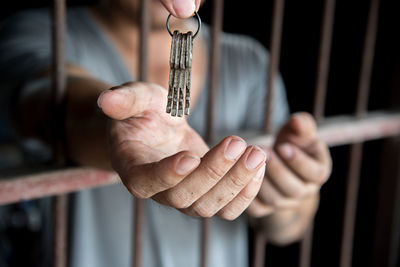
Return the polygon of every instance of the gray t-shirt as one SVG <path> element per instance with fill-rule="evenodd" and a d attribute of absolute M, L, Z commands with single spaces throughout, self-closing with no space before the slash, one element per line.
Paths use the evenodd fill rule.
<path fill-rule="evenodd" d="M 74 201 L 71 240 L 71 254 L 70 265 L 76 267 L 105 267 L 114 266 L 129 267 L 131 253 L 133 199 L 122 184 L 79 191 Z M 215 131 L 219 135 L 236 133 L 241 130 L 260 130 L 263 123 L 266 91 L 267 53 L 259 43 L 248 37 L 224 33 L 221 37 L 221 63 L 219 73 L 219 85 L 215 110 Z M 21 82 L 39 70 L 50 65 L 51 55 L 49 10 L 45 9 L 22 12 L 12 17 L 0 26 L 0 89 L 2 93 L 1 116 L 8 118 L 7 106 L 15 89 Z M 178 267 L 197 266 L 200 261 L 200 246 L 201 220 L 187 216 L 173 209 L 161 205 L 151 200 L 147 200 L 145 206 L 145 230 L 143 244 L 143 259 L 145 267 Z M 68 62 L 79 65 L 88 70 L 95 76 L 111 84 L 120 84 L 134 79 L 130 74 L 112 43 L 86 8 L 76 7 L 68 9 L 67 24 L 66 57 Z M 216 218 L 212 219 L 209 252 L 209 266 L 230 267 L 242 267 L 248 265 L 248 252 L 246 219 L 244 215 L 233 221 L 227 221 Z M 207 88 L 204 88 L 188 120 L 191 126 L 203 136 L 205 132 L 206 122 Z M 276 85 L 274 123 L 275 127 L 282 124 L 289 114 L 282 80 L 279 78 Z M 210 42 L 209 29 L 205 26 L 201 32 L 208 45 Z"/>

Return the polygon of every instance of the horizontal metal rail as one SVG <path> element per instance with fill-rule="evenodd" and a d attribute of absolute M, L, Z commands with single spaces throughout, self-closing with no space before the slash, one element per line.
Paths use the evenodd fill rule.
<path fill-rule="evenodd" d="M 116 173 L 90 168 L 72 168 L 27 175 L 0 180 L 0 204 L 5 204 L 43 197 L 73 192 L 84 189 L 118 183 L 120 180 Z M 330 146 L 336 146 L 357 143 L 399 135 L 400 135 L 400 112 L 391 113 L 383 112 L 375 112 L 360 118 L 356 118 L 353 116 L 340 116 L 328 118 L 319 126 L 318 132 L 320 137 Z M 272 146 L 273 138 L 270 134 L 249 139 L 249 143 L 257 144 L 263 146 Z"/>

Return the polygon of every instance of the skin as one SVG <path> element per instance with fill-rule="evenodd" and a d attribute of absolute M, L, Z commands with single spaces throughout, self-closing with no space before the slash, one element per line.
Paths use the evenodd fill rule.
<path fill-rule="evenodd" d="M 130 193 L 139 198 L 150 198 L 162 204 L 175 208 L 188 215 L 204 217 L 218 216 L 232 221 L 245 211 L 253 218 L 262 218 L 261 222 L 270 241 L 279 244 L 286 244 L 299 239 L 314 217 L 318 204 L 319 188 L 328 179 L 331 169 L 331 162 L 327 146 L 317 137 L 315 122 L 309 114 L 304 113 L 294 114 L 279 131 L 273 148 L 261 148 L 257 146 L 248 146 L 244 140 L 237 136 L 228 136 L 210 149 L 202 138 L 187 124 L 185 119 L 172 117 L 165 112 L 167 90 L 157 84 L 168 85 L 170 37 L 164 27 L 167 11 L 180 18 L 188 17 L 201 6 L 199 1 L 182 0 L 180 4 L 174 4 L 171 0 L 152 1 L 152 31 L 149 37 L 149 83 L 129 83 L 114 87 L 92 76 L 80 66 L 67 65 L 66 133 L 68 153 L 71 159 L 80 164 L 115 170 Z M 94 7 L 91 11 L 114 45 L 132 75 L 137 76 L 138 59 L 135 52 L 139 46 L 137 40 L 138 26 L 134 18 L 138 7 L 137 0 L 116 0 Z M 203 86 L 205 69 L 207 65 L 205 44 L 201 37 L 196 39 L 192 72 L 192 107 L 194 106 Z M 43 90 L 20 100 L 20 109 L 25 110 L 35 103 L 49 101 L 48 93 Z M 28 125 L 45 125 L 46 119 L 44 110 L 37 120 Z M 185 21 L 176 20 L 170 24 L 174 27 L 193 27 Z M 32 128 L 25 132 L 35 132 Z M 45 70 L 42 75 L 48 75 Z"/>

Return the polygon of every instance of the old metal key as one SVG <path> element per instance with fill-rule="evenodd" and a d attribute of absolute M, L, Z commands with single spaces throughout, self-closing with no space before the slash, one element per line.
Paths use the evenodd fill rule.
<path fill-rule="evenodd" d="M 193 51 L 193 40 L 199 32 L 201 25 L 201 21 L 199 16 L 196 12 L 195 14 L 198 20 L 198 29 L 194 35 L 191 31 L 183 34 L 176 30 L 172 34 L 169 27 L 170 14 L 167 20 L 167 27 L 168 31 L 172 37 L 170 60 L 170 65 L 169 82 L 166 112 L 171 114 L 171 116 L 178 116 L 182 118 L 183 114 L 189 115 L 190 111 L 190 100 L 191 78 L 191 74 Z"/>

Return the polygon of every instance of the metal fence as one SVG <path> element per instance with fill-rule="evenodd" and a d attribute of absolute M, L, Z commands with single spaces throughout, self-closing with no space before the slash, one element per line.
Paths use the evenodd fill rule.
<path fill-rule="evenodd" d="M 324 118 L 325 102 L 330 62 L 331 47 L 335 14 L 335 0 L 325 0 L 324 4 L 316 74 L 313 114 L 319 123 L 318 134 L 330 147 L 351 144 L 347 182 L 340 259 L 340 267 L 352 266 L 352 254 L 361 161 L 364 141 L 400 136 L 400 112 L 368 112 L 367 107 L 369 96 L 372 67 L 373 66 L 379 10 L 379 0 L 371 0 L 369 11 L 357 91 L 357 99 L 353 115 Z M 0 205 L 47 196 L 56 196 L 54 203 L 54 267 L 65 267 L 67 260 L 66 249 L 67 229 L 67 194 L 87 188 L 112 184 L 118 182 L 117 174 L 90 168 L 81 167 L 77 168 L 63 168 L 36 174 L 26 175 L 0 181 Z M 251 142 L 270 147 L 273 139 L 270 126 L 273 112 L 271 103 L 274 92 L 274 81 L 278 74 L 285 0 L 274 0 L 271 27 L 270 56 L 267 85 L 268 91 L 265 127 L 266 134 L 255 138 Z M 60 111 L 59 106 L 62 104 L 66 82 L 65 72 L 64 45 L 66 29 L 66 7 L 65 0 L 54 0 L 52 25 L 53 39 L 53 94 L 55 115 Z M 206 140 L 213 141 L 213 121 L 214 105 L 218 90 L 219 48 L 219 36 L 222 28 L 223 14 L 223 0 L 212 0 L 212 8 L 211 35 L 212 39 L 211 52 L 209 56 L 210 74 Z M 147 78 L 147 38 L 149 31 L 149 1 L 141 0 L 139 64 L 139 78 L 144 82 Z M 141 242 L 143 229 L 145 225 L 144 218 L 143 200 L 136 200 L 135 206 L 134 237 L 133 235 L 134 249 L 131 265 L 140 267 L 142 259 Z M 313 226 L 311 225 L 300 247 L 299 266 L 306 267 L 311 265 Z M 266 238 L 257 230 L 254 239 L 254 252 L 252 259 L 254 267 L 264 266 Z M 203 219 L 201 252 L 203 256 L 199 266 L 205 267 L 207 260 L 208 235 L 211 227 L 209 219 Z M 61 145 L 55 142 L 55 147 L 62 151 Z M 57 129 L 58 122 L 54 119 L 54 129 Z M 393 237 L 387 237 L 388 242 L 393 242 Z M 392 190 L 394 195 L 397 190 Z"/>

